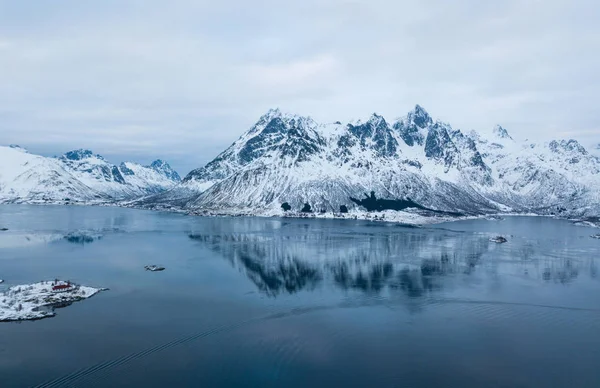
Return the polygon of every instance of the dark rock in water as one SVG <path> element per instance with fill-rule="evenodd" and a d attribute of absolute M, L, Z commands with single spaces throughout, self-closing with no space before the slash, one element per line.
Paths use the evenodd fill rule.
<path fill-rule="evenodd" d="M 492 242 L 499 243 L 506 243 L 508 240 L 502 236 L 495 236 L 497 237 L 490 238 L 491 243 Z"/>
<path fill-rule="evenodd" d="M 301 212 L 306 213 L 311 213 L 312 211 L 311 205 L 307 203 L 305 203 L 303 209 L 302 207 Z"/>
<path fill-rule="evenodd" d="M 348 209 L 346 205 L 341 205 L 340 208 L 340 213 L 348 213 Z"/>
<path fill-rule="evenodd" d="M 600 239 L 600 234 L 596 234 L 594 235 L 589 236 L 596 239 Z"/>
<path fill-rule="evenodd" d="M 156 271 L 163 271 L 165 268 L 161 266 L 155 265 L 148 265 L 144 267 L 147 270 L 155 272 Z"/>
<path fill-rule="evenodd" d="M 64 239 L 71 243 L 83 244 L 87 243 L 91 243 L 102 238 L 102 235 L 83 231 L 79 231 L 77 232 L 72 232 L 64 236 Z"/>
<path fill-rule="evenodd" d="M 291 210 L 291 205 L 288 204 L 290 203 L 284 202 L 281 206 L 281 207 L 284 211 L 288 211 Z"/>
<path fill-rule="evenodd" d="M 9 229 L 4 227 L 2 228 L 0 228 L 0 231 L 8 231 Z"/>

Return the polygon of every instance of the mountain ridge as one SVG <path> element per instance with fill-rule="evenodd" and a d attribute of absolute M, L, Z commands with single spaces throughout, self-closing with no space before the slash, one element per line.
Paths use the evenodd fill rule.
<path fill-rule="evenodd" d="M 598 196 L 600 161 L 574 139 L 559 140 L 543 143 L 519 143 L 499 124 L 486 134 L 473 131 L 466 133 L 432 117 L 421 105 L 417 106 L 401 118 L 390 122 L 375 112 L 367 120 L 348 123 L 318 124 L 311 117 L 285 113 L 278 109 L 271 109 L 229 147 L 204 166 L 192 171 L 175 188 L 138 203 L 143 206 L 175 206 L 193 211 L 235 209 L 245 213 L 262 212 L 277 209 L 284 201 L 299 211 L 307 202 L 314 208 L 333 212 L 342 205 L 358 209 L 349 199 L 371 191 L 384 198 L 397 199 L 411 198 L 423 206 L 441 211 L 474 214 L 501 212 L 578 215 L 594 214 L 598 212 L 595 200 Z"/>
<path fill-rule="evenodd" d="M 58 158 L 45 160 L 16 148 L 3 149 L 30 155 L 40 168 L 27 170 L 31 179 L 39 181 L 30 191 L 36 199 L 45 189 L 55 196 L 74 191 L 83 203 L 101 199 L 126 206 L 184 211 L 196 214 L 216 214 L 283 215 L 282 203 L 286 203 L 294 215 L 311 208 L 314 212 L 338 213 L 342 208 L 353 213 L 367 211 L 360 201 L 351 201 L 373 191 L 383 204 L 389 203 L 416 204 L 412 208 L 447 214 L 481 215 L 497 213 L 556 215 L 567 217 L 598 217 L 600 213 L 600 160 L 574 139 L 560 139 L 538 143 L 516 141 L 507 130 L 498 124 L 487 132 L 463 131 L 433 117 L 419 104 L 405 115 L 390 122 L 375 112 L 365 120 L 319 124 L 310 117 L 270 109 L 236 140 L 207 164 L 191 171 L 183 179 L 160 158 L 147 167 L 127 161 L 115 166 L 89 150 L 73 150 Z M 27 201 L 22 192 L 12 190 L 11 199 Z M 6 196 L 6 186 L 0 169 L 0 195 Z M 58 186 L 44 188 L 52 179 L 58 179 Z"/>
<path fill-rule="evenodd" d="M 149 166 L 144 166 L 131 162 L 123 162 L 118 166 L 110 163 L 105 158 L 86 149 L 71 150 L 58 157 L 48 157 L 32 154 L 20 146 L 12 145 L 7 147 L 0 146 L 0 203 L 37 203 L 74 202 L 96 203 L 138 198 L 167 190 L 180 180 L 179 176 L 168 164 L 159 159 Z"/>

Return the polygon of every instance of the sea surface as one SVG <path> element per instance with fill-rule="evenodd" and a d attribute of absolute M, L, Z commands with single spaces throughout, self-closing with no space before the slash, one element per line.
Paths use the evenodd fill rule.
<path fill-rule="evenodd" d="M 0 323 L 0 387 L 335 387 L 600 387 L 600 240 L 589 238 L 599 230 L 545 217 L 507 217 L 502 220 L 472 220 L 422 227 L 344 220 L 260 218 L 212 218 L 108 207 L 1 205 L 0 216 L 0 244 L 0 292 L 10 286 L 58 278 L 110 290 L 56 311 L 57 316 L 37 321 Z M 167 267 L 162 273 L 143 270 L 150 263 Z M 488 240 L 503 234 L 509 242 L 499 245 Z"/>

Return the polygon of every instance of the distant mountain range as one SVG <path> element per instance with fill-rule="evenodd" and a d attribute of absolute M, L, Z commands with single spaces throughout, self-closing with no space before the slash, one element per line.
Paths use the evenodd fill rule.
<path fill-rule="evenodd" d="M 299 212 L 307 203 L 314 212 L 336 213 L 343 206 L 351 211 L 362 209 L 360 202 L 351 200 L 372 192 L 385 203 L 413 203 L 424 209 L 464 214 L 519 213 L 554 214 L 572 217 L 596 217 L 600 215 L 600 159 L 590 154 L 575 140 L 557 140 L 541 143 L 515 141 L 505 128 L 497 126 L 487 133 L 454 129 L 449 124 L 434 120 L 425 109 L 418 105 L 403 117 L 390 122 L 375 113 L 365 121 L 319 124 L 309 117 L 283 113 L 279 109 L 270 110 L 236 141 L 205 166 L 191 171 L 181 182 L 167 165 L 158 161 L 146 167 L 130 163 L 114 166 L 88 151 L 74 151 L 56 159 L 37 157 L 18 151 L 32 160 L 26 170 L 20 172 L 18 182 L 34 180 L 37 188 L 21 191 L 14 189 L 0 177 L 0 196 L 12 191 L 12 198 L 28 198 L 32 193 L 54 197 L 59 189 L 82 198 L 110 197 L 133 206 L 166 209 L 181 209 L 196 213 L 277 214 L 283 212 L 281 205 L 286 202 L 292 212 Z M 0 168 L 6 168 L 3 155 L 8 149 L 0 148 Z M 54 184 L 46 185 L 50 175 Z"/>
<path fill-rule="evenodd" d="M 0 147 L 0 203 L 47 203 L 80 202 L 87 203 L 110 202 L 133 199 L 162 192 L 173 187 L 181 180 L 178 174 L 165 161 L 157 160 L 148 166 L 130 162 L 124 162 L 117 166 L 110 163 L 101 156 L 84 149 L 71 151 L 58 158 L 52 158 L 31 154 L 21 147 L 13 145 L 8 147 Z"/>

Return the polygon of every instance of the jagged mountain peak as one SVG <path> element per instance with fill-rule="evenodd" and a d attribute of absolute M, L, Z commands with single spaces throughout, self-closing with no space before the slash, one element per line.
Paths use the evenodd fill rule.
<path fill-rule="evenodd" d="M 276 116 L 281 115 L 281 111 L 279 107 L 274 107 L 276 108 L 270 108 L 265 115 L 266 116 Z"/>
<path fill-rule="evenodd" d="M 497 137 L 503 139 L 508 139 L 513 140 L 513 138 L 511 137 L 506 129 L 499 125 L 496 125 L 493 129 L 493 134 Z"/>
<path fill-rule="evenodd" d="M 425 128 L 429 125 L 433 124 L 433 120 L 427 111 L 421 106 L 417 104 L 414 109 L 408 112 L 407 118 L 409 123 L 414 123 L 417 127 L 421 128 Z"/>
<path fill-rule="evenodd" d="M 375 127 L 383 123 L 387 124 L 385 118 L 381 115 L 380 115 L 375 112 L 370 115 L 368 119 L 366 120 L 359 119 L 354 121 L 350 121 L 347 126 L 350 127 L 362 126 L 367 125 L 373 126 Z"/>
<path fill-rule="evenodd" d="M 77 161 L 87 159 L 94 157 L 99 159 L 104 160 L 104 158 L 98 154 L 94 155 L 92 151 L 88 149 L 76 149 L 78 150 L 74 150 L 66 152 L 62 157 L 62 158 L 74 161 Z"/>
<path fill-rule="evenodd" d="M 164 166 L 170 167 L 169 164 L 161 159 L 157 159 L 151 163 L 150 166 L 154 168 L 161 168 Z"/>
<path fill-rule="evenodd" d="M 160 159 L 157 159 L 151 163 L 148 167 L 154 170 L 172 180 L 176 181 L 180 181 L 182 179 L 179 175 L 169 164 L 169 163 Z"/>
<path fill-rule="evenodd" d="M 409 112 L 404 118 L 399 119 L 393 124 L 393 128 L 397 131 L 406 144 L 412 147 L 416 144 L 419 145 L 423 145 L 429 129 L 434 123 L 431 117 L 424 108 L 417 104 L 414 109 Z"/>
<path fill-rule="evenodd" d="M 379 156 L 388 157 L 392 157 L 397 156 L 398 151 L 398 144 L 383 116 L 373 113 L 368 120 L 364 123 L 360 121 L 354 124 L 348 124 L 346 128 L 347 133 L 341 136 L 337 143 L 338 149 L 336 152 L 339 156 L 343 154 L 347 156 L 350 154 L 348 148 L 353 146 L 358 142 L 362 149 L 372 148 Z"/>
<path fill-rule="evenodd" d="M 562 140 L 558 141 L 554 140 L 549 143 L 549 147 L 552 151 L 557 152 L 573 152 L 578 153 L 584 155 L 588 154 L 587 150 L 576 140 L 572 139 L 567 140 Z"/>
<path fill-rule="evenodd" d="M 369 118 L 367 122 L 372 124 L 375 126 L 377 126 L 381 124 L 382 123 L 386 123 L 386 122 L 383 116 L 378 114 L 374 112 Z"/>
<path fill-rule="evenodd" d="M 304 116 L 289 112 L 283 111 L 277 107 L 270 109 L 264 114 L 260 117 L 257 123 L 258 124 L 262 122 L 268 122 L 274 119 L 278 118 L 286 122 L 293 120 L 312 121 L 312 118 L 309 116 Z"/>
<path fill-rule="evenodd" d="M 263 132 L 285 131 L 291 127 L 307 127 L 314 128 L 317 126 L 310 116 L 302 116 L 295 114 L 283 112 L 278 108 L 272 108 L 262 115 L 259 119 L 238 141 L 246 139 L 257 135 Z"/>

